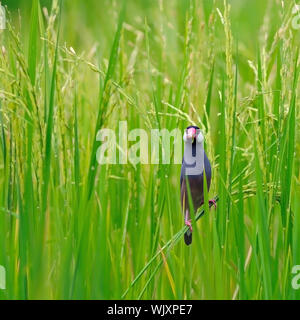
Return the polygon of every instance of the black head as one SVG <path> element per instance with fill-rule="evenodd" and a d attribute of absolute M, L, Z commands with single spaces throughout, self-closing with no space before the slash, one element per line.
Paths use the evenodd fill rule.
<path fill-rule="evenodd" d="M 191 128 L 195 128 L 193 129 L 199 130 L 200 128 L 196 126 L 190 126 L 185 129 L 187 130 Z"/>

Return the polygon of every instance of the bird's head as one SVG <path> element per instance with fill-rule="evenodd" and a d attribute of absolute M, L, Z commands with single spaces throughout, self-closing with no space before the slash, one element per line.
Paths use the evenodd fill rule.
<path fill-rule="evenodd" d="M 195 126 L 191 126 L 187 127 L 184 134 L 183 139 L 186 142 L 193 143 L 194 141 L 194 139 L 196 139 L 197 143 L 201 143 L 205 140 L 204 139 L 203 135 L 199 127 Z"/>

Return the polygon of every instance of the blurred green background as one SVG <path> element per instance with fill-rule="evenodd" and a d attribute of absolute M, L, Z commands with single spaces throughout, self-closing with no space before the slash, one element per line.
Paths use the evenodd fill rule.
<path fill-rule="evenodd" d="M 294 1 L 224 0 L 126 0 L 125 16 L 121 16 L 124 1 L 62 0 L 60 37 L 58 1 L 8 1 L 0 2 L 8 8 L 8 28 L 0 32 L 0 264 L 7 269 L 7 289 L 0 292 L 0 299 L 283 299 L 299 299 L 299 292 L 291 286 L 293 265 L 300 264 L 300 172 L 298 58 L 300 30 L 292 27 Z M 218 196 L 217 210 L 204 208 L 205 214 L 195 226 L 193 245 L 186 248 L 182 238 L 185 228 L 181 210 L 179 185 L 180 165 L 97 165 L 95 154 L 100 143 L 95 139 L 98 129 L 111 128 L 118 131 L 118 123 L 126 119 L 129 129 L 178 128 L 182 129 L 191 124 L 199 125 L 205 136 L 205 148 L 213 168 L 212 186 L 206 199 Z"/>

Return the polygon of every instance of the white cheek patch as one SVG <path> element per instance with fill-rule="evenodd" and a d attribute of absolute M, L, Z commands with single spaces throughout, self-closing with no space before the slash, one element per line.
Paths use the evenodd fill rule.
<path fill-rule="evenodd" d="M 196 154 L 193 154 L 193 145 L 190 143 L 185 143 L 184 152 L 185 171 L 185 175 L 195 176 L 196 175 L 200 175 L 203 173 L 204 167 L 204 152 L 203 145 L 198 143 L 196 145 Z"/>
<path fill-rule="evenodd" d="M 204 139 L 203 135 L 201 134 L 203 133 L 199 133 L 197 137 L 197 143 L 203 143 Z"/>
<path fill-rule="evenodd" d="M 187 134 L 185 131 L 183 137 L 184 142 L 188 142 L 189 140 L 187 136 Z"/>

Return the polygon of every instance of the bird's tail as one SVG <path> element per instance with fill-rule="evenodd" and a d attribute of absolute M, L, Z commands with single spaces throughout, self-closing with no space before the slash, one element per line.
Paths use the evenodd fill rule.
<path fill-rule="evenodd" d="M 187 230 L 184 235 L 184 240 L 186 245 L 190 245 L 192 242 L 192 232 L 189 230 Z"/>

